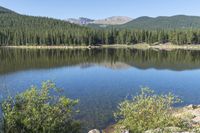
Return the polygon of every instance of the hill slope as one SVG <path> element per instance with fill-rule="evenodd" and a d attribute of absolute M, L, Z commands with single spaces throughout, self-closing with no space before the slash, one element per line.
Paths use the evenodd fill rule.
<path fill-rule="evenodd" d="M 200 17 L 194 16 L 176 15 L 178 16 L 164 17 L 158 17 L 154 18 L 148 17 L 141 17 L 133 20 L 125 24 L 118 26 L 120 28 L 125 28 L 142 29 L 177 29 L 194 28 L 200 28 Z"/>
<path fill-rule="evenodd" d="M 5 8 L 1 6 L 0 7 L 0 13 L 15 13 L 15 12 L 9 9 Z"/>
<path fill-rule="evenodd" d="M 48 45 L 75 44 L 85 43 L 85 45 L 88 41 L 88 34 L 86 34 L 90 29 L 86 27 L 84 27 L 61 20 L 44 17 L 39 17 L 23 15 L 18 14 L 8 9 L 1 7 L 0 18 L 0 45 Z"/>
<path fill-rule="evenodd" d="M 152 44 L 157 43 L 167 43 L 169 42 L 175 44 L 200 44 L 200 30 L 197 28 L 200 28 L 200 17 L 184 16 L 162 17 L 154 18 L 146 17 L 142 17 L 134 20 L 128 23 L 121 25 L 109 26 L 114 27 L 121 29 L 122 30 L 114 29 L 110 29 L 98 30 L 74 24 L 61 20 L 44 17 L 38 17 L 22 15 L 14 13 L 11 11 L 4 8 L 0 8 L 4 11 L 0 13 L 0 46 L 15 45 L 79 45 L 88 45 L 111 44 L 127 44 L 148 43 Z M 157 28 L 168 29 L 179 28 L 183 29 L 190 28 L 195 28 L 192 30 L 171 30 L 173 31 L 165 30 L 146 30 L 149 29 L 159 29 Z M 132 29 L 146 29 L 144 30 L 131 30 Z M 126 31 L 126 28 L 131 29 Z"/>
<path fill-rule="evenodd" d="M 148 30 L 163 29 L 185 29 L 196 28 L 200 28 L 200 17 L 196 16 L 195 16 L 177 15 L 176 16 L 166 17 L 167 16 L 162 16 L 154 18 L 145 16 L 144 17 L 140 17 L 132 20 L 124 24 L 116 25 L 106 25 L 98 24 L 92 23 L 94 24 L 89 24 L 88 27 L 99 29 L 100 28 L 109 28 L 126 29 L 144 29 Z"/>

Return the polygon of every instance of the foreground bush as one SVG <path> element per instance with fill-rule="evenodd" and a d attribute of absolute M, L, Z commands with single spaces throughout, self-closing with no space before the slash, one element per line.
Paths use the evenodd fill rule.
<path fill-rule="evenodd" d="M 57 133 L 55 132 L 63 133 L 61 132 L 70 133 L 75 133 L 79 132 L 80 126 L 78 122 L 74 121 L 72 117 L 73 113 L 73 107 L 79 102 L 76 100 L 72 100 L 60 95 L 58 90 L 53 83 L 49 82 L 44 82 L 42 85 L 41 89 L 35 88 L 37 87 L 32 87 L 23 93 L 20 94 L 13 98 L 9 98 L 5 101 L 4 101 L 2 105 L 3 117 L 3 128 L 4 132 L 11 133 Z"/>
<path fill-rule="evenodd" d="M 143 88 L 140 92 L 142 93 L 132 98 L 132 100 L 126 100 L 119 104 L 118 111 L 114 114 L 116 119 L 118 122 L 117 126 L 118 130 L 124 129 L 128 129 L 132 133 L 138 133 L 151 129 L 161 128 L 173 126 L 180 127 L 181 125 L 181 120 L 172 116 L 172 105 L 176 103 L 180 102 L 180 99 L 171 94 L 165 95 L 157 95 L 151 90 L 147 88 Z"/>

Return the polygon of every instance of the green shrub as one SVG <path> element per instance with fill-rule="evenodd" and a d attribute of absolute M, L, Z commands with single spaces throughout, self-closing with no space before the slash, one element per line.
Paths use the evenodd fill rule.
<path fill-rule="evenodd" d="M 48 81 L 43 83 L 41 89 L 39 89 L 33 86 L 29 89 L 23 93 L 19 94 L 13 98 L 9 97 L 6 101 L 4 101 L 2 105 L 3 117 L 3 128 L 4 132 L 11 133 L 53 133 L 57 132 L 62 133 L 62 132 L 69 133 L 75 133 L 79 132 L 80 126 L 79 122 L 73 120 L 73 113 L 76 112 L 73 108 L 78 102 L 78 100 L 72 100 L 60 95 L 60 89 L 57 89 L 54 84 Z"/>
<path fill-rule="evenodd" d="M 118 121 L 117 126 L 118 130 L 125 129 L 131 130 L 129 131 L 133 133 L 138 133 L 151 129 L 162 128 L 172 126 L 176 126 L 180 127 L 181 123 L 181 120 L 172 116 L 172 105 L 176 103 L 180 102 L 180 99 L 171 94 L 165 95 L 156 95 L 153 91 L 148 88 L 144 88 L 142 89 L 141 90 L 141 94 L 138 95 L 134 97 L 130 100 L 126 100 L 119 104 L 118 110 L 114 115 L 117 121 Z"/>

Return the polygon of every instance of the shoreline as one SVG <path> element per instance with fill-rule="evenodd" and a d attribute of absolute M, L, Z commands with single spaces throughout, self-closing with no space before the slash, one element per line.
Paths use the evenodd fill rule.
<path fill-rule="evenodd" d="M 150 48 L 145 44 L 141 44 L 129 45 L 118 44 L 114 44 L 112 45 L 98 45 L 82 46 L 81 45 L 75 46 L 55 46 L 57 45 L 49 46 L 42 46 L 44 45 L 36 46 L 32 45 L 28 46 L 24 45 L 20 46 L 0 46 L 0 48 L 12 48 L 16 49 L 14 48 L 19 49 L 89 49 L 104 48 L 126 48 L 141 49 L 146 49 Z"/>
<path fill-rule="evenodd" d="M 173 131 L 173 133 L 194 133 L 194 131 L 188 131 L 191 130 L 195 130 L 195 129 L 199 131 L 200 131 L 200 105 L 196 105 L 190 104 L 192 105 L 188 105 L 181 107 L 177 108 L 173 108 L 173 110 L 172 115 L 177 118 L 179 118 L 185 121 L 185 122 L 187 121 L 190 125 L 190 129 L 185 129 L 187 131 L 184 131 L 184 129 L 179 129 L 181 128 L 175 127 L 166 127 L 166 129 L 169 128 L 174 129 L 176 130 L 177 128 L 177 131 Z M 116 131 L 116 124 L 112 124 L 114 125 L 110 125 L 101 131 L 103 131 L 103 133 L 115 133 Z M 159 127 L 156 129 L 152 129 L 145 132 L 143 133 L 153 133 L 158 131 Z M 182 130 L 181 132 L 178 130 Z"/>
<path fill-rule="evenodd" d="M 164 50 L 168 51 L 177 50 L 196 50 L 200 51 L 200 45 L 193 45 L 195 44 L 187 45 L 176 45 L 168 43 L 167 44 L 151 45 L 143 43 L 141 44 L 127 45 L 119 44 L 107 45 L 85 46 L 41 46 L 24 46 L 26 45 L 20 46 L 0 46 L 0 48 L 7 48 L 24 49 L 88 49 L 105 48 L 128 48 L 133 49 L 146 50 L 150 49 L 157 50 Z"/>

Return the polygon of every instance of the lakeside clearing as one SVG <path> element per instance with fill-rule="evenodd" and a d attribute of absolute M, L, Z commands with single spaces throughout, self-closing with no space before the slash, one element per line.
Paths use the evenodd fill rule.
<path fill-rule="evenodd" d="M 144 43 L 140 43 L 140 44 L 131 45 L 121 44 L 105 45 L 87 46 L 54 46 L 24 46 L 26 45 L 20 46 L 0 46 L 2 48 L 11 48 L 28 49 L 87 49 L 104 48 L 127 48 L 136 49 L 145 50 L 149 49 L 158 50 L 164 50 L 168 51 L 180 49 L 185 50 L 200 50 L 200 45 L 193 45 L 195 44 L 187 45 L 176 45 L 169 43 L 156 45 L 152 45 Z"/>

